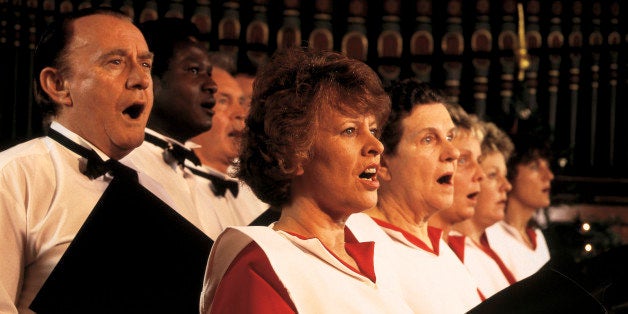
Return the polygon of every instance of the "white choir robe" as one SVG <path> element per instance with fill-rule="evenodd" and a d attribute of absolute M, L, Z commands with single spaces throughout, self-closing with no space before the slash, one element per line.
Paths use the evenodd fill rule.
<path fill-rule="evenodd" d="M 504 262 L 512 272 L 517 281 L 524 279 L 535 273 L 550 260 L 550 253 L 545 239 L 540 229 L 528 229 L 534 248 L 530 248 L 524 241 L 522 237 L 518 231 L 503 220 L 487 228 L 486 232 L 492 247 L 497 254 L 502 258 Z"/>
<path fill-rule="evenodd" d="M 431 228 L 430 237 L 435 246 L 436 251 L 431 251 L 425 246 L 409 241 L 402 232 L 387 227 L 377 223 L 368 215 L 360 213 L 351 216 L 346 223 L 360 241 L 374 240 L 377 245 L 390 247 L 396 257 L 391 260 L 402 281 L 402 286 L 405 298 L 415 313 L 464 313 L 481 302 L 480 296 L 477 285 L 464 266 L 453 252 L 441 238 L 441 230 L 436 228 Z"/>
<path fill-rule="evenodd" d="M 388 262 L 388 252 L 374 245 L 371 259 L 367 262 L 374 272 L 376 281 L 351 268 L 336 257 L 315 238 L 306 238 L 281 231 L 276 231 L 269 227 L 256 226 L 252 227 L 231 227 L 226 229 L 215 242 L 209 258 L 201 300 L 201 313 L 228 311 L 232 313 L 244 313 L 253 310 L 263 312 L 271 307 L 284 309 L 272 313 L 292 313 L 289 305 L 293 305 L 298 313 L 413 313 L 402 298 L 397 274 Z M 228 282 L 230 278 L 250 278 L 244 274 L 230 275 L 230 271 L 242 269 L 236 266 L 243 250 L 252 244 L 256 245 L 255 254 L 264 266 L 259 264 L 245 265 L 242 273 L 253 273 L 252 280 L 241 282 Z M 284 302 L 286 306 L 271 304 L 260 296 L 281 294 L 281 292 L 269 291 L 278 286 L 285 288 L 284 299 L 278 297 L 274 303 Z M 221 299 L 213 296 L 224 294 L 220 289 L 225 287 L 232 287 L 227 294 L 234 301 L 216 310 Z M 234 303 L 239 309 L 233 309 Z M 255 291 L 250 291 L 255 284 Z M 352 243 L 360 245 L 368 243 Z"/>
<path fill-rule="evenodd" d="M 509 286 L 515 282 L 514 278 L 512 274 L 502 261 L 500 257 L 496 255 L 492 256 L 486 253 L 483 248 L 468 237 L 454 231 L 449 234 L 449 245 L 467 269 L 476 282 L 481 293 L 484 298 L 488 298 L 494 294 Z M 484 249 L 490 249 L 491 243 L 489 247 Z"/>

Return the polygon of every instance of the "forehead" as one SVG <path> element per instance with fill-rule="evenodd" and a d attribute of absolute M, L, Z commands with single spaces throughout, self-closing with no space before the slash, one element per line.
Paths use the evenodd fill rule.
<path fill-rule="evenodd" d="M 208 52 L 202 47 L 198 44 L 193 42 L 183 42 L 176 45 L 173 51 L 172 62 L 194 62 L 201 63 L 204 65 L 211 65 Z"/>
<path fill-rule="evenodd" d="M 83 49 L 104 50 L 124 48 L 128 49 L 132 48 L 143 52 L 148 50 L 146 42 L 140 31 L 128 20 L 119 17 L 102 14 L 97 14 L 79 18 L 72 22 L 71 27 L 73 36 L 68 47 L 75 49 Z"/>
<path fill-rule="evenodd" d="M 213 80 L 217 83 L 218 87 L 218 93 L 229 91 L 231 93 L 235 93 L 240 92 L 241 94 L 241 89 L 238 83 L 233 76 L 223 69 L 214 67 L 212 71 L 212 76 Z"/>
<path fill-rule="evenodd" d="M 483 160 L 482 163 L 483 168 L 496 167 L 501 169 L 505 169 L 506 165 L 505 163 L 505 159 L 502 153 L 498 152 L 492 152 L 485 155 Z"/>
<path fill-rule="evenodd" d="M 454 145 L 459 146 L 463 146 L 466 148 L 473 148 L 474 151 L 477 148 L 478 153 L 481 151 L 481 144 L 478 138 L 472 134 L 470 130 L 458 128 L 457 133 L 453 141 Z"/>
<path fill-rule="evenodd" d="M 422 104 L 414 107 L 409 115 L 403 119 L 402 126 L 408 131 L 418 132 L 424 129 L 429 128 L 448 130 L 454 127 L 454 125 L 450 115 L 445 106 L 441 103 L 433 103 L 429 104 Z"/>

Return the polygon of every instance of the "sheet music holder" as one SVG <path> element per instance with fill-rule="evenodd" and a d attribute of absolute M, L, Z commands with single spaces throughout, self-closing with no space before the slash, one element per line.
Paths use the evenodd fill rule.
<path fill-rule="evenodd" d="M 590 294 L 568 277 L 549 267 L 544 267 L 532 276 L 515 283 L 507 288 L 500 291 L 469 311 L 470 314 L 499 313 L 520 314 L 535 313 L 539 314 L 546 313 L 586 313 L 590 314 L 601 313 L 606 313 L 606 309 Z"/>
<path fill-rule="evenodd" d="M 32 310 L 41 313 L 197 313 L 207 259 L 213 241 L 170 207 L 138 183 L 114 178 L 30 306 Z"/>

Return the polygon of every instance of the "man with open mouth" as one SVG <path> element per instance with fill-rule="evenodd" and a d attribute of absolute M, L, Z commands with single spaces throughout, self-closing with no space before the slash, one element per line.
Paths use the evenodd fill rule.
<path fill-rule="evenodd" d="M 161 184 L 174 201 L 177 212 L 210 237 L 209 231 L 204 228 L 200 216 L 211 214 L 206 202 L 197 198 L 195 175 L 185 168 L 186 161 L 201 165 L 191 148 L 198 146 L 188 141 L 193 137 L 211 128 L 217 87 L 212 77 L 212 64 L 207 50 L 199 40 L 199 33 L 195 25 L 186 20 L 174 18 L 166 18 L 143 23 L 140 27 L 155 58 L 152 74 L 155 98 L 153 109 L 148 120 L 144 143 L 128 157 L 131 161 Z"/>
<path fill-rule="evenodd" d="M 170 198 L 156 181 L 140 171 L 134 171 L 135 165 L 118 161 L 142 144 L 146 125 L 153 102 L 153 82 L 150 74 L 154 58 L 142 34 L 129 17 L 120 12 L 105 8 L 94 8 L 74 12 L 63 16 L 49 26 L 36 49 L 34 73 L 37 100 L 50 123 L 47 136 L 31 140 L 0 153 L 0 218 L 2 266 L 0 272 L 0 312 L 5 313 L 73 313 L 133 311 L 151 312 L 184 309 L 186 304 L 197 307 L 199 297 L 187 292 L 197 290 L 200 295 L 200 282 L 188 289 L 190 278 L 202 278 L 202 268 L 190 277 L 179 269 L 189 269 L 189 260 L 197 260 L 204 266 L 203 256 L 209 253 L 201 232 L 186 230 L 187 224 L 170 206 Z"/>

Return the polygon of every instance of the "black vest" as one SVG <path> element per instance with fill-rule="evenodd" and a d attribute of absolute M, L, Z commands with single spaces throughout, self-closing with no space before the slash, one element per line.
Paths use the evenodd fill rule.
<path fill-rule="evenodd" d="M 39 313 L 198 313 L 200 296 L 207 260 L 213 241 L 192 224 L 140 184 L 114 178 L 29 307 Z"/>

